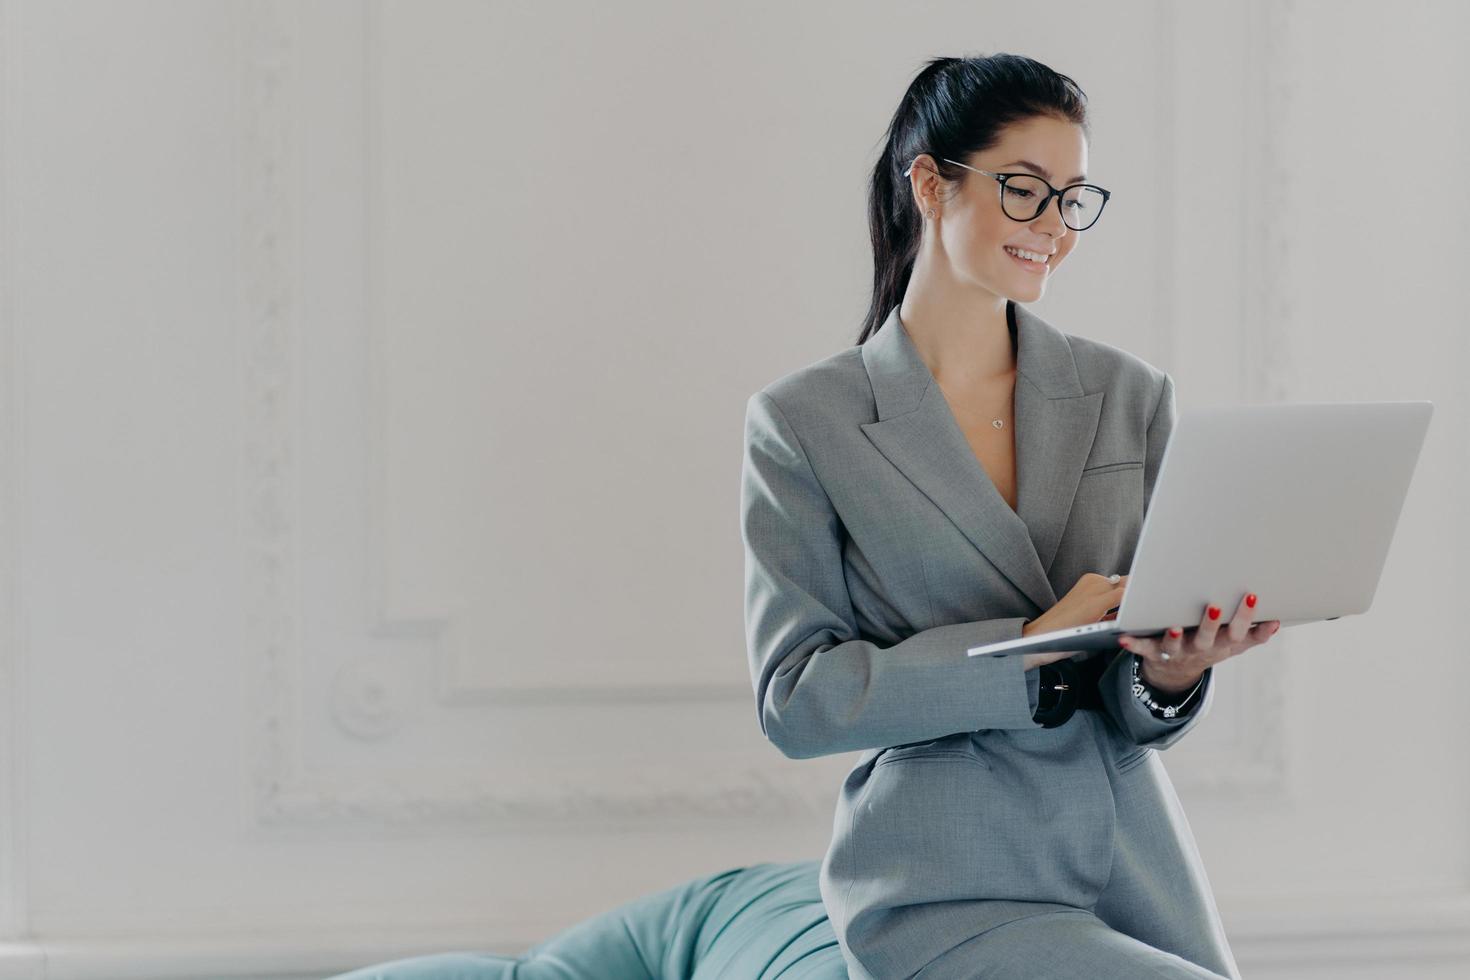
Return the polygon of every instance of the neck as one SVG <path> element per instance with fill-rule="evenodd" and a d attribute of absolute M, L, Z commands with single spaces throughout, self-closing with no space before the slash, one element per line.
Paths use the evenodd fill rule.
<path fill-rule="evenodd" d="M 1007 318 L 1007 299 L 986 292 L 982 299 L 970 298 L 961 303 L 916 290 L 912 279 L 899 309 L 899 316 L 918 353 L 938 382 L 953 389 L 993 381 L 1015 374 L 1016 359 Z"/>

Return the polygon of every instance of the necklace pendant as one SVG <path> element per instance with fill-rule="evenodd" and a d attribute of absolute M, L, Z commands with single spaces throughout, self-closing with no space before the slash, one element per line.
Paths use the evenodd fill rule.
<path fill-rule="evenodd" d="M 992 421 L 992 426 L 998 429 L 1003 428 L 1003 421 L 998 418 Z"/>

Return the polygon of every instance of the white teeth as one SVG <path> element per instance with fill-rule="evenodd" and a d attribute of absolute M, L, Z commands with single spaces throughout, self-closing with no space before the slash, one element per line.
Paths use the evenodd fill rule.
<path fill-rule="evenodd" d="M 1030 260 L 1044 263 L 1048 261 L 1049 256 L 1044 254 L 1027 251 L 1007 246 L 1004 249 L 1011 253 Z"/>

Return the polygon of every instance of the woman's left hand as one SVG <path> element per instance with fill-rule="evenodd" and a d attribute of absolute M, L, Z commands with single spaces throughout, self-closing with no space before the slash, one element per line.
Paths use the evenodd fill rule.
<path fill-rule="evenodd" d="M 1258 598 L 1252 593 L 1242 599 L 1226 629 L 1221 631 L 1220 608 L 1212 604 L 1207 607 L 1199 626 L 1186 630 L 1173 626 L 1160 638 L 1119 637 L 1120 646 L 1141 656 L 1140 676 L 1149 686 L 1164 694 L 1183 693 L 1194 686 L 1208 667 L 1264 643 L 1280 629 L 1280 620 L 1265 621 L 1252 627 L 1250 614 Z"/>

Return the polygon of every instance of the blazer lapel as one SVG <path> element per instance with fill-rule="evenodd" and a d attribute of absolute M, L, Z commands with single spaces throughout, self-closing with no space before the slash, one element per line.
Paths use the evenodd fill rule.
<path fill-rule="evenodd" d="M 999 571 L 1043 611 L 1058 601 L 1047 574 L 1068 519 L 1082 469 L 1095 437 L 1104 392 L 1084 393 L 1066 336 L 1023 306 L 1008 304 L 1016 326 L 1018 374 L 1014 399 L 1018 513 L 1012 511 L 973 452 L 938 385 L 912 343 L 894 307 L 882 327 L 862 345 L 862 355 L 875 395 L 878 420 L 860 425 L 872 444 L 941 509 Z"/>

